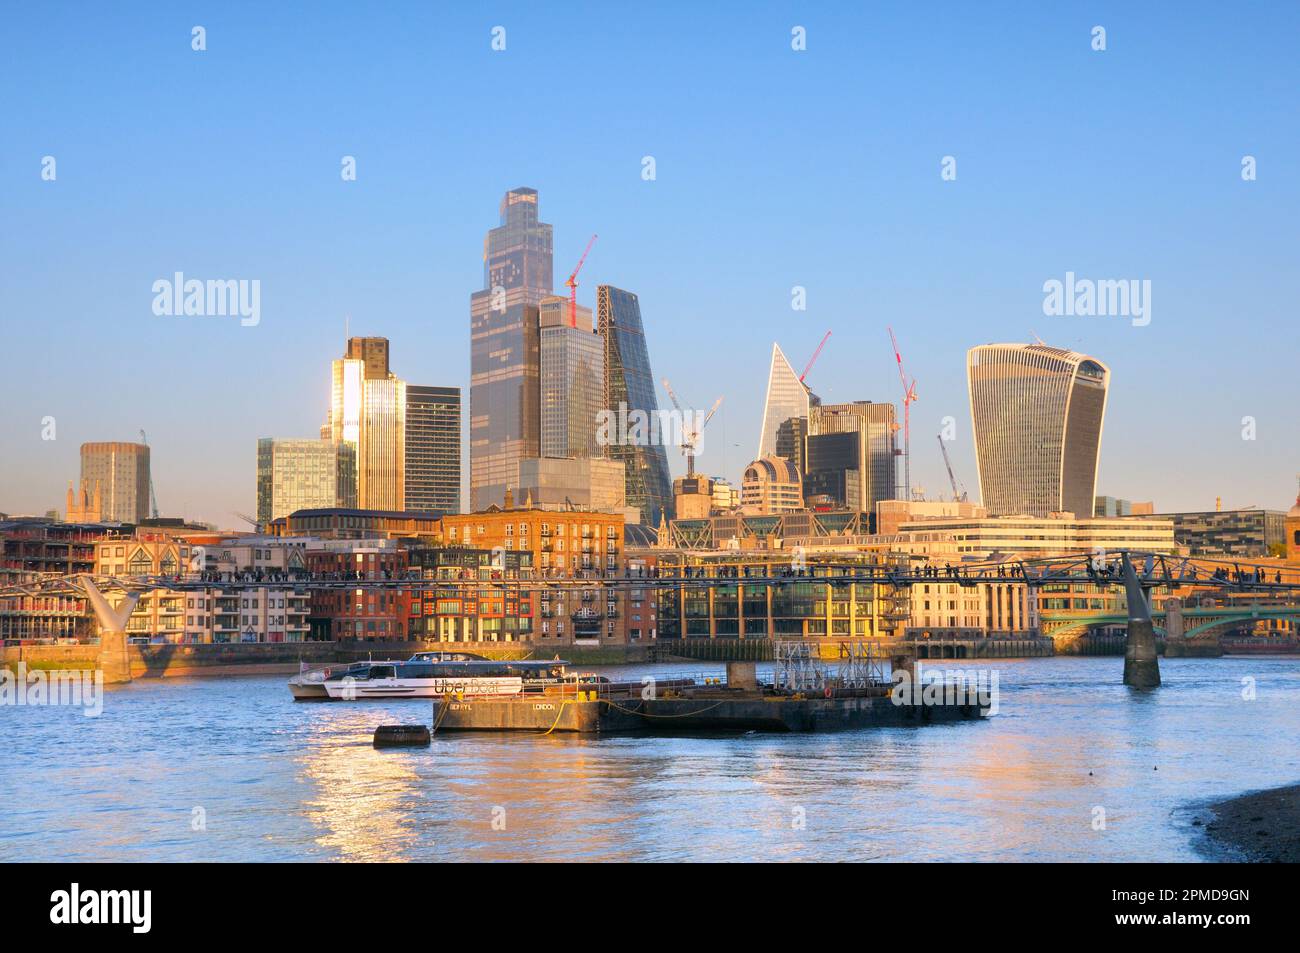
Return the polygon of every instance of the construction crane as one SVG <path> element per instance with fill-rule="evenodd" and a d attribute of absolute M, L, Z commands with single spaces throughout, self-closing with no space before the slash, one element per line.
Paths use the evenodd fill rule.
<path fill-rule="evenodd" d="M 151 510 L 151 516 L 155 519 L 159 518 L 159 514 L 152 476 L 152 464 L 150 464 L 149 487 Z M 147 436 L 144 430 L 140 429 L 139 433 L 143 444 L 148 446 Z"/>
<path fill-rule="evenodd" d="M 259 535 L 263 532 L 263 526 L 258 520 L 246 514 L 240 512 L 234 511 L 234 515 L 245 522 L 250 524 Z"/>
<path fill-rule="evenodd" d="M 570 291 L 569 310 L 570 327 L 576 328 L 576 290 L 578 286 L 577 276 L 584 263 L 587 256 L 598 235 L 593 233 L 579 261 L 565 282 Z"/>
<path fill-rule="evenodd" d="M 910 466 L 910 404 L 916 400 L 915 379 L 909 381 L 905 373 L 903 362 L 892 327 L 889 327 L 889 333 L 904 393 L 903 405 L 904 409 L 904 449 L 902 454 L 904 458 L 904 499 L 910 501 L 911 497 Z"/>
<path fill-rule="evenodd" d="M 687 465 L 687 478 L 693 477 L 695 456 L 701 434 L 716 412 L 723 401 L 722 395 L 717 399 L 708 413 L 698 427 L 690 426 L 687 413 L 683 409 L 668 380 L 664 378 L 662 383 L 682 421 L 681 437 L 682 443 L 682 450 L 686 457 Z"/>
<path fill-rule="evenodd" d="M 811 370 L 817 360 L 832 332 L 829 329 L 825 334 L 799 377 L 799 382 L 803 384 L 807 375 Z"/>
<path fill-rule="evenodd" d="M 958 482 L 955 477 L 946 445 L 941 434 L 937 436 L 938 438 L 953 494 L 953 501 L 967 502 L 968 496 L 963 484 L 959 493 L 958 486 Z"/>

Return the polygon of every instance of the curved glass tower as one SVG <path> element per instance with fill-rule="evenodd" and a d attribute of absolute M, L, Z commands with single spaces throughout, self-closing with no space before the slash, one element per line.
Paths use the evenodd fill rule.
<path fill-rule="evenodd" d="M 987 344 L 968 351 L 968 383 L 981 498 L 991 515 L 1031 515 L 1041 517 L 1067 510 L 1079 518 L 1090 518 L 1093 510 L 1102 428 L 1109 382 L 1109 368 L 1095 359 L 1078 353 L 1041 344 Z"/>
<path fill-rule="evenodd" d="M 654 378 L 651 370 L 638 298 L 635 294 L 607 285 L 599 285 L 597 291 L 598 332 L 605 347 L 604 405 L 617 420 L 625 420 L 632 411 L 643 411 L 650 420 L 657 417 L 658 409 Z M 640 508 L 642 523 L 657 525 L 661 517 L 673 518 L 673 498 L 666 451 L 662 441 L 650 441 L 637 445 L 619 440 L 604 448 L 608 457 L 625 463 L 626 505 Z"/>

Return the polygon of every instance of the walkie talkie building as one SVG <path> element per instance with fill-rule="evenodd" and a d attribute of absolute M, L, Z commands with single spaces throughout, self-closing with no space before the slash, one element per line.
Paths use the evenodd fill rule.
<path fill-rule="evenodd" d="M 1042 344 L 986 344 L 968 351 L 968 385 L 981 497 L 992 516 L 1028 514 L 1040 517 L 1067 511 L 1082 519 L 1092 516 L 1101 440 L 1109 380 L 1109 368 L 1092 357 Z"/>

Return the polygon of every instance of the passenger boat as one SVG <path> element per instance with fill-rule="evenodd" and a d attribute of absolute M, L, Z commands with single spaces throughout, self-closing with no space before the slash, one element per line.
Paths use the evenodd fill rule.
<path fill-rule="evenodd" d="M 543 691 L 547 685 L 558 684 L 566 680 L 565 661 L 496 661 L 484 659 L 458 661 L 417 657 L 403 662 L 363 662 L 330 671 L 318 683 L 330 700 L 354 700 L 366 698 L 437 698 L 451 695 L 468 696 L 506 696 Z"/>
<path fill-rule="evenodd" d="M 342 669 L 338 666 L 330 666 L 319 669 L 308 669 L 305 663 L 301 663 L 300 672 L 289 680 L 289 688 L 295 700 L 326 700 L 330 697 L 324 684 L 328 677 L 345 669 L 358 668 L 373 664 L 382 664 L 395 665 L 404 663 L 397 660 L 389 660 L 381 663 L 369 662 L 351 663 Z M 415 653 L 406 662 L 461 662 L 490 661 L 483 656 L 465 652 L 426 651 Z"/>

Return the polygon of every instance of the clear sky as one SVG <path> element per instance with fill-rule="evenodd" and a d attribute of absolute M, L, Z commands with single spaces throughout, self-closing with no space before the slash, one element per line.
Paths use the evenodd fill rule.
<path fill-rule="evenodd" d="M 835 332 L 809 380 L 825 401 L 901 398 L 886 326 L 893 325 L 920 398 L 913 408 L 913 484 L 948 493 L 936 436 L 946 415 L 958 421 L 953 463 L 973 494 L 976 484 L 964 375 L 965 349 L 980 342 L 1042 340 L 1098 356 L 1113 372 L 1098 491 L 1174 509 L 1290 505 L 1300 464 L 1297 415 L 1297 223 L 1300 219 L 1300 3 L 515 4 L 10 4 L 0 11 L 0 320 L 4 399 L 0 422 L 0 512 L 61 510 L 82 441 L 150 439 L 161 511 L 229 526 L 255 507 L 255 447 L 258 436 L 315 436 L 327 410 L 329 361 L 342 353 L 345 315 L 354 333 L 389 336 L 397 374 L 420 384 L 468 386 L 469 294 L 482 285 L 481 241 L 507 188 L 537 187 L 543 220 L 554 224 L 557 288 L 594 232 L 601 235 L 583 271 L 579 300 L 591 306 L 598 281 L 639 293 L 655 372 L 697 408 L 726 399 L 704 438 L 700 468 L 735 480 L 756 451 L 771 342 L 778 341 L 799 370 L 827 328 Z M 190 277 L 260 279 L 262 321 L 153 315 L 151 283 L 180 271 Z M 1043 282 L 1066 275 L 1152 281 L 1151 320 L 1043 315 Z M 340 179 L 342 156 L 356 156 L 357 182 Z M 807 288 L 807 311 L 791 309 L 791 287 Z M 206 52 L 191 50 L 192 26 L 206 27 Z M 806 27 L 807 51 L 791 50 L 793 26 Z M 1257 181 L 1242 181 L 1244 155 L 1257 158 Z M 506 51 L 492 51 L 492 27 L 505 26 Z M 956 157 L 956 180 L 940 178 L 942 157 Z M 1106 27 L 1106 51 L 1092 50 L 1093 26 Z M 42 157 L 55 157 L 57 179 L 42 181 Z M 42 441 L 43 417 L 56 418 L 57 440 Z M 642 180 L 642 157 L 655 157 L 657 179 Z M 1243 417 L 1255 418 L 1256 440 L 1242 440 Z"/>

